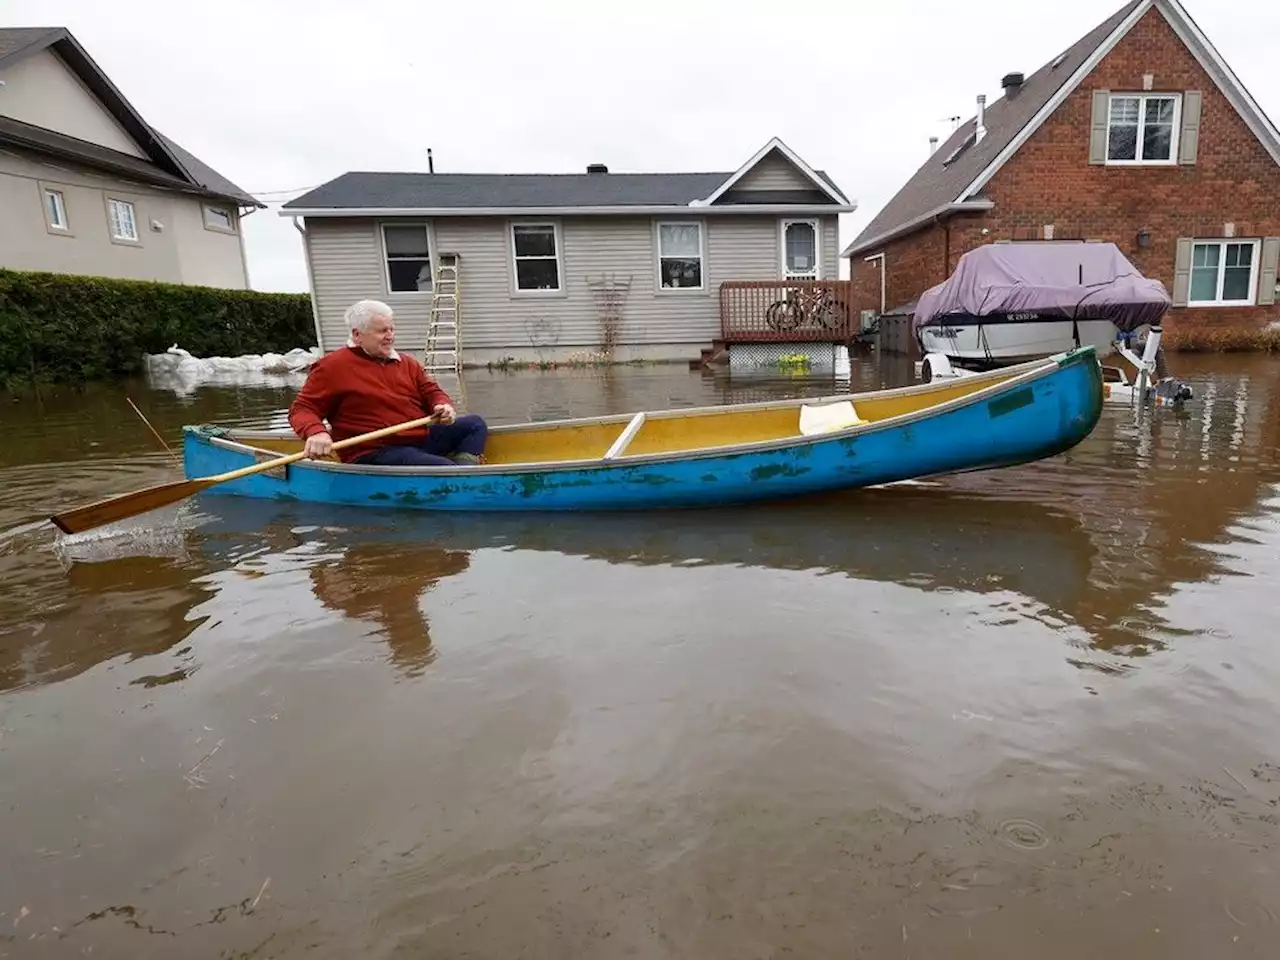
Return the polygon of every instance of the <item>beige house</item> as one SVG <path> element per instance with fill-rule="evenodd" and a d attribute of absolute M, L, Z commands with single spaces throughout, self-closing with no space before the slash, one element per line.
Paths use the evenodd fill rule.
<path fill-rule="evenodd" d="M 784 297 L 788 282 L 838 280 L 838 215 L 857 208 L 825 173 L 814 168 L 775 138 L 733 172 L 615 173 L 600 163 L 573 174 L 520 174 L 349 172 L 284 205 L 279 214 L 294 218 L 302 233 L 321 347 L 330 351 L 347 341 L 342 312 L 353 301 L 369 297 L 385 300 L 397 312 L 398 343 L 413 353 L 426 343 L 440 258 L 457 257 L 462 360 L 465 365 L 514 358 L 566 359 L 599 346 L 606 316 L 617 319 L 615 359 L 686 359 L 721 336 L 729 289 L 741 303 L 758 301 L 761 313 L 771 298 Z"/>
<path fill-rule="evenodd" d="M 242 216 L 265 206 L 152 127 L 135 110 L 65 28 L 0 28 L 0 268 L 136 279 L 240 289 L 250 286 L 241 230 Z"/>

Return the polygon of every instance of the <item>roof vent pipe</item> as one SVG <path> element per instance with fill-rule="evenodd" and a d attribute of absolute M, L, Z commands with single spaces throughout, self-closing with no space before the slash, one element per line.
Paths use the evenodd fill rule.
<path fill-rule="evenodd" d="M 987 132 L 985 125 L 985 111 L 986 97 L 984 93 L 977 96 L 977 111 L 975 133 L 975 143 L 980 142 L 985 136 Z"/>
<path fill-rule="evenodd" d="M 931 136 L 929 139 L 929 152 L 931 156 L 936 150 L 938 146 L 938 142 L 939 138 L 936 136 Z"/>

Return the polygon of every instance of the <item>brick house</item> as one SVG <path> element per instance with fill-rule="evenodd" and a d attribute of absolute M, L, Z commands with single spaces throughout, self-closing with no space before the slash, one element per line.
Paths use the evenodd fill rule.
<path fill-rule="evenodd" d="M 1177 0 L 1134 0 L 1029 77 L 1014 72 L 1003 78 L 1004 95 L 987 107 L 980 95 L 976 116 L 958 127 L 842 253 L 849 259 L 856 309 L 898 313 L 931 286 L 945 280 L 962 254 L 981 243 L 1029 239 L 1113 241 L 1145 275 L 1164 281 L 1175 301 L 1166 326 L 1171 330 L 1210 327 L 1258 328 L 1280 319 L 1277 303 L 1277 259 L 1280 254 L 1280 134 Z"/>

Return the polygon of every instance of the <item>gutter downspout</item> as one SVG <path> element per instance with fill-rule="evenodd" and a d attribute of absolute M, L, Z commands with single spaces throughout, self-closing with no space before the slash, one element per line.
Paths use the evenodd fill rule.
<path fill-rule="evenodd" d="M 301 235 L 308 282 L 308 291 L 311 302 L 317 344 L 323 354 L 325 350 L 322 334 L 311 261 L 307 235 L 304 227 L 300 225 L 298 217 L 294 216 L 291 219 L 295 228 Z"/>
<path fill-rule="evenodd" d="M 253 207 L 247 207 L 244 213 L 237 207 L 237 218 L 236 229 L 245 285 L 245 290 L 253 290 L 247 261 L 247 255 L 244 237 L 244 219 L 257 209 Z M 203 209 L 200 214 L 203 216 Z"/>

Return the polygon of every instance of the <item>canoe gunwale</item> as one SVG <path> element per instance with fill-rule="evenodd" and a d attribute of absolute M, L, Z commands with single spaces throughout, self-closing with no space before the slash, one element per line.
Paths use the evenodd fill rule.
<path fill-rule="evenodd" d="M 993 381 L 965 395 L 905 413 L 828 432 L 673 451 L 555 461 L 532 461 L 496 464 L 424 466 L 390 466 L 306 460 L 293 463 L 287 468 L 372 477 L 424 477 L 493 476 L 572 472 L 585 470 L 606 471 L 767 453 L 841 441 L 848 438 L 901 428 L 952 411 L 984 402 L 994 395 L 1049 377 L 1066 366 L 1096 358 L 1096 350 L 1090 345 L 1069 352 L 977 374 L 971 379 Z M 838 402 L 919 396 L 951 389 L 956 381 L 944 380 L 879 391 L 760 401 L 742 404 L 716 405 L 645 412 L 646 421 L 736 414 Z M 200 432 L 198 427 L 188 427 L 183 432 L 197 434 L 199 442 L 250 457 L 260 456 L 265 448 L 254 446 L 251 441 L 295 436 L 287 430 L 233 430 L 234 439 Z M 528 432 L 566 427 L 615 424 L 624 429 L 635 420 L 635 412 L 555 421 L 508 424 L 490 428 L 490 433 Z"/>

